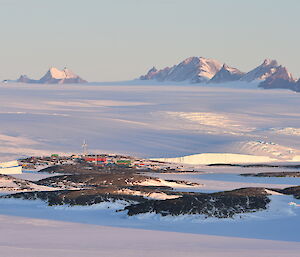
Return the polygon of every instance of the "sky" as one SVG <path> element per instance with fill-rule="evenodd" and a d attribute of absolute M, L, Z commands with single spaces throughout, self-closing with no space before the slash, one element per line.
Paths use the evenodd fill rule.
<path fill-rule="evenodd" d="M 153 66 L 160 68 L 173 65 L 190 56 L 200 56 L 216 59 L 247 72 L 258 65 L 266 58 L 276 59 L 290 71 L 296 78 L 300 77 L 300 35 L 299 31 L 300 19 L 300 0 L 294 0 L 172 0 L 46 0 L 0 0 L 1 53 L 0 58 L 0 79 L 16 79 L 22 73 L 38 80 L 52 66 L 59 68 L 67 67 L 88 81 L 114 81 L 134 79 L 145 73 Z"/>

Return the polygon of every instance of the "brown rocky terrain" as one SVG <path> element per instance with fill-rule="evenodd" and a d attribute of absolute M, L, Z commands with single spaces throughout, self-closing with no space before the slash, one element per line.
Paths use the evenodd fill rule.
<path fill-rule="evenodd" d="M 300 177 L 300 172 L 263 172 L 261 173 L 250 173 L 240 174 L 241 176 L 258 177 Z"/>
<path fill-rule="evenodd" d="M 282 194 L 291 195 L 298 199 L 300 198 L 300 186 L 281 189 L 249 188 L 244 188 L 228 191 L 209 193 L 183 192 L 173 189 L 177 187 L 180 188 L 183 186 L 192 187 L 201 185 L 184 181 L 169 180 L 169 181 L 151 177 L 146 175 L 145 171 L 138 170 L 130 167 L 120 166 L 100 166 L 84 163 L 79 163 L 75 164 L 70 164 L 56 165 L 46 168 L 40 171 L 50 173 L 61 174 L 30 183 L 46 189 L 29 192 L 22 192 L 4 196 L 0 198 L 16 198 L 30 200 L 42 200 L 51 206 L 56 205 L 67 205 L 72 206 L 77 205 L 86 206 L 100 203 L 122 201 L 124 207 L 117 211 L 126 211 L 129 216 L 146 213 L 155 213 L 163 216 L 170 215 L 172 216 L 202 214 L 206 217 L 227 218 L 231 218 L 239 214 L 259 211 L 267 209 L 271 199 L 267 196 L 274 191 Z M 24 181 L 25 185 L 30 182 Z"/>

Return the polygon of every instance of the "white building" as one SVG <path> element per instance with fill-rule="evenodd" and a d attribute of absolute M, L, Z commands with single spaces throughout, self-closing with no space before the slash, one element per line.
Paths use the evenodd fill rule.
<path fill-rule="evenodd" d="M 22 166 L 19 165 L 17 161 L 9 161 L 11 162 L 6 162 L 0 163 L 0 174 L 21 174 L 22 172 Z"/>

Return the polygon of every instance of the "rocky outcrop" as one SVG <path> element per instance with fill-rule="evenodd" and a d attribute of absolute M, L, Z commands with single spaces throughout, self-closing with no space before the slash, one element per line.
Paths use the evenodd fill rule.
<path fill-rule="evenodd" d="M 293 186 L 295 187 L 290 187 L 280 190 L 276 190 L 276 191 L 281 193 L 284 194 L 289 195 L 293 195 L 296 199 L 300 199 L 300 186 Z"/>
<path fill-rule="evenodd" d="M 86 174 L 66 175 L 56 176 L 43 179 L 37 182 L 37 184 L 41 185 L 54 187 L 66 189 L 83 188 L 94 188 L 104 186 L 126 186 L 124 187 L 136 185 L 142 182 L 144 182 L 151 178 L 149 177 L 135 174 L 125 173 L 94 173 L 92 174 Z"/>
<path fill-rule="evenodd" d="M 84 206 L 102 203 L 105 202 L 114 202 L 119 200 L 121 201 L 128 202 L 128 204 L 133 203 L 144 201 L 144 199 L 142 196 L 138 196 L 125 194 L 121 194 L 115 193 L 117 191 L 110 188 L 97 188 L 99 189 L 75 190 L 64 190 L 56 191 L 48 192 L 50 191 L 38 192 L 31 192 L 19 193 L 11 195 L 3 196 L 0 198 L 13 198 L 27 200 L 41 200 L 45 202 L 50 206 L 59 205 L 68 205 L 72 206 L 77 205 Z"/>
<path fill-rule="evenodd" d="M 136 204 L 130 205 L 124 208 L 128 211 L 128 216 L 147 213 L 155 213 L 163 216 L 172 215 L 170 216 L 186 215 L 201 214 L 207 217 L 226 218 L 231 218 L 237 214 L 257 211 L 266 209 L 267 205 L 270 201 L 264 189 L 260 188 L 247 188 L 236 190 L 216 193 L 208 194 L 204 194 L 195 193 L 185 194 L 179 198 L 160 201 L 156 200 L 151 200 Z"/>
<path fill-rule="evenodd" d="M 261 173 L 250 173 L 240 174 L 241 176 L 250 177 L 300 177 L 300 172 L 263 172 Z"/>
<path fill-rule="evenodd" d="M 55 190 L 55 188 L 45 186 L 36 184 L 36 183 L 26 180 L 15 178 L 13 176 L 7 175 L 1 175 L 0 173 L 0 192 L 5 192 L 3 193 L 12 192 L 20 192 L 39 191 L 46 191 Z"/>
<path fill-rule="evenodd" d="M 93 189 L 77 190 L 66 190 L 47 192 L 31 192 L 19 193 L 1 197 L 4 198 L 16 198 L 30 200 L 43 200 L 49 205 L 89 205 L 107 202 L 114 202 L 120 200 L 124 202 L 124 209 L 119 209 L 119 211 L 125 210 L 129 216 L 146 213 L 155 213 L 164 216 L 171 215 L 171 216 L 200 214 L 206 217 L 225 218 L 231 218 L 238 214 L 265 210 L 270 201 L 264 188 L 246 188 L 230 191 L 214 193 L 194 193 L 174 192 L 167 188 L 163 187 L 156 187 L 132 186 L 127 188 L 114 186 L 99 186 Z M 145 196 L 151 196 L 151 194 L 163 194 L 167 196 L 171 196 L 172 199 L 160 200 L 154 200 Z"/>
<path fill-rule="evenodd" d="M 191 183 L 185 181 L 165 180 L 144 175 L 146 171 L 127 167 L 100 167 L 97 165 L 81 163 L 58 165 L 42 170 L 50 173 L 59 172 L 63 175 L 50 177 L 34 182 L 16 179 L 10 176 L 0 176 L 0 183 L 5 184 L 6 188 L 12 185 L 15 189 L 9 191 L 14 192 L 22 192 L 4 196 L 0 196 L 0 198 L 13 198 L 29 200 L 41 200 L 51 206 L 54 205 L 85 206 L 102 203 L 106 203 L 113 204 L 117 211 L 125 211 L 129 216 L 148 213 L 155 213 L 163 216 L 194 215 L 201 215 L 207 218 L 211 217 L 218 218 L 232 218 L 236 215 L 264 210 L 268 208 L 270 201 L 269 195 L 275 192 L 288 195 L 292 195 L 296 198 L 300 199 L 300 186 L 281 189 L 251 188 L 243 188 L 230 191 L 225 191 L 213 193 L 204 193 L 179 191 L 178 188 L 187 187 L 200 186 L 199 184 Z"/>

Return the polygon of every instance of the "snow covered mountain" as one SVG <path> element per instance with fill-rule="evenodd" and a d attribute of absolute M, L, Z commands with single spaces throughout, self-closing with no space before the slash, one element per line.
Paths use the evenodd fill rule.
<path fill-rule="evenodd" d="M 65 68 L 62 70 L 60 70 L 54 67 L 53 67 L 48 70 L 48 71 L 39 81 L 40 83 L 49 84 L 56 84 L 75 83 L 83 83 L 87 82 L 71 71 L 69 69 Z"/>
<path fill-rule="evenodd" d="M 65 84 L 82 83 L 86 83 L 87 81 L 81 78 L 70 70 L 66 68 L 65 67 L 62 71 L 54 67 L 51 67 L 41 79 L 37 80 L 31 79 L 25 75 L 21 75 L 19 79 L 15 82 L 25 83 L 29 83 L 48 84 Z"/>
<path fill-rule="evenodd" d="M 22 75 L 18 78 L 20 79 L 17 79 L 17 82 L 24 83 L 37 83 L 37 81 L 29 78 L 27 75 Z"/>
<path fill-rule="evenodd" d="M 141 80 L 148 80 L 167 81 L 171 81 L 178 82 L 187 81 L 193 83 L 205 82 L 212 78 L 221 68 L 222 64 L 215 60 L 202 57 L 191 57 L 186 59 L 177 65 L 175 65 L 172 67 L 167 67 L 158 71 L 155 67 L 152 67 L 146 75 L 140 77 Z"/>
<path fill-rule="evenodd" d="M 260 80 L 264 80 L 271 76 L 274 72 L 275 73 L 279 66 L 276 60 L 265 59 L 263 63 L 254 69 L 245 74 L 241 79 L 243 81 L 252 82 L 250 81 Z"/>
<path fill-rule="evenodd" d="M 288 72 L 286 68 L 278 64 L 277 60 L 265 59 L 262 64 L 246 73 L 240 71 L 239 69 L 231 67 L 225 64 L 221 65 L 219 61 L 201 57 L 191 57 L 186 59 L 177 65 L 159 70 L 154 67 L 149 70 L 147 74 L 140 77 L 139 80 L 155 80 L 159 82 L 171 81 L 176 82 L 199 83 L 223 83 L 235 81 L 251 82 L 256 81 L 260 82 L 259 87 L 268 89 L 275 88 L 280 88 L 293 90 L 299 92 L 300 90 L 300 79 L 296 82 L 292 75 Z"/>
<path fill-rule="evenodd" d="M 224 82 L 235 81 L 241 79 L 244 75 L 246 73 L 242 72 L 236 68 L 230 67 L 228 65 L 224 64 L 220 70 L 209 80 L 209 83 L 220 83 Z"/>
<path fill-rule="evenodd" d="M 300 92 L 300 79 L 297 79 L 299 80 L 295 82 L 294 85 L 294 89 L 296 92 Z"/>
<path fill-rule="evenodd" d="M 296 82 L 292 75 L 288 72 L 286 68 L 282 66 L 278 66 L 276 69 L 276 71 L 265 80 L 259 84 L 260 87 L 268 89 L 273 88 L 285 88 L 294 89 Z"/>

